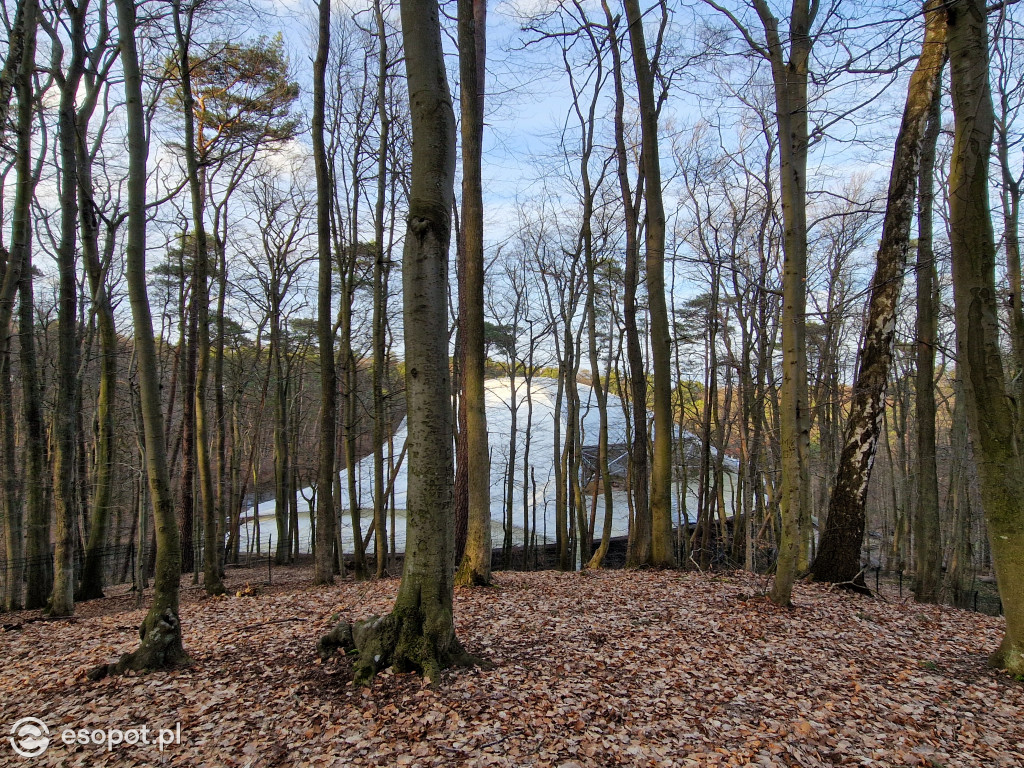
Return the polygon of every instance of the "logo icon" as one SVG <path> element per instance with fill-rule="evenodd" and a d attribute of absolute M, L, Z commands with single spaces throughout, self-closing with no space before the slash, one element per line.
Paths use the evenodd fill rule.
<path fill-rule="evenodd" d="M 15 722 L 11 728 L 9 740 L 14 751 L 22 757 L 36 757 L 42 755 L 48 747 L 49 741 L 49 730 L 46 724 L 38 718 L 32 717 L 24 717 Z"/>

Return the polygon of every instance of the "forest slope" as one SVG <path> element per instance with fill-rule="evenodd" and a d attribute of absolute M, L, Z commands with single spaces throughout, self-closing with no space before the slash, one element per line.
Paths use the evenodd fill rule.
<path fill-rule="evenodd" d="M 128 596 L 82 605 L 77 621 L 26 622 L 30 614 L 6 614 L 0 638 L 0 702 L 5 737 L 15 719 L 34 715 L 47 722 L 53 742 L 32 765 L 311 766 L 401 765 L 672 766 L 725 765 L 1024 766 L 1024 684 L 985 667 L 985 657 L 997 644 L 1003 620 L 949 608 L 839 594 L 820 586 L 797 585 L 793 611 L 778 609 L 761 597 L 762 580 L 745 574 L 709 575 L 669 572 L 497 573 L 497 588 L 456 591 L 456 625 L 467 649 L 491 660 L 495 668 L 447 672 L 439 689 L 423 688 L 419 676 L 384 673 L 368 688 L 352 688 L 348 659 L 318 663 L 313 646 L 337 612 L 354 619 L 390 608 L 398 580 L 311 588 L 304 568 L 274 572 L 275 585 L 246 589 L 244 578 L 265 578 L 265 573 L 228 572 L 229 597 L 200 600 L 197 590 L 187 590 L 182 611 L 185 644 L 196 664 L 183 672 L 89 682 L 85 671 L 134 647 L 142 612 L 130 609 Z M 180 745 L 67 746 L 59 740 L 62 729 L 149 728 L 152 733 L 180 724 Z M 0 747 L 0 765 L 25 765 L 5 741 Z"/>

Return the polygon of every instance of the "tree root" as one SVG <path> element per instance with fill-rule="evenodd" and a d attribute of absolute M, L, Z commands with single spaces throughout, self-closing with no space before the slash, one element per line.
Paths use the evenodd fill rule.
<path fill-rule="evenodd" d="M 185 667 L 191 664 L 191 660 L 185 652 L 182 646 L 180 622 L 176 613 L 170 608 L 165 608 L 162 612 L 150 613 L 139 628 L 141 644 L 135 651 L 125 654 L 114 664 L 102 664 L 90 670 L 87 676 L 90 680 L 97 681 L 109 675 L 120 675 L 130 670 L 138 672 Z"/>
<path fill-rule="evenodd" d="M 353 680 L 358 684 L 368 684 L 379 671 L 391 667 L 400 672 L 420 672 L 431 685 L 437 685 L 443 670 L 452 667 L 480 666 L 486 668 L 492 665 L 467 653 L 452 633 L 434 633 L 418 611 L 396 608 L 393 612 L 382 617 L 376 615 L 352 624 L 343 619 L 327 634 L 317 641 L 317 651 L 321 659 L 328 659 L 338 650 L 356 654 L 353 670 Z"/>
<path fill-rule="evenodd" d="M 465 558 L 456 572 L 454 579 L 454 585 L 461 587 L 474 587 L 491 586 L 491 581 L 482 574 L 475 570 L 470 564 Z"/>
<path fill-rule="evenodd" d="M 988 659 L 988 666 L 999 669 L 1003 669 L 1019 678 L 1024 676 L 1024 646 L 1011 642 L 1005 637 L 1000 646 Z"/>
<path fill-rule="evenodd" d="M 838 588 L 871 597 L 874 593 L 867 586 L 864 577 L 865 569 L 861 569 L 853 578 L 847 581 L 839 582 L 833 582 L 828 589 Z"/>

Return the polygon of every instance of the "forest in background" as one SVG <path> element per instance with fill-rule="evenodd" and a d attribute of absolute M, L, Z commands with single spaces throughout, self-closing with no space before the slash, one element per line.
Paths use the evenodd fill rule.
<path fill-rule="evenodd" d="M 978 579 L 1010 567 L 1021 544 L 1020 508 L 1012 503 L 1024 351 L 1019 247 L 1021 56 L 1017 5 L 925 4 L 920 12 L 885 4 L 653 3 L 560 2 L 496 7 L 501 55 L 486 53 L 486 3 L 461 1 L 443 21 L 459 114 L 462 194 L 442 212 L 453 219 L 442 291 L 431 302 L 444 318 L 411 325 L 400 311 L 404 290 L 427 284 L 402 269 L 416 199 L 415 130 L 399 6 L 386 3 L 284 10 L 209 0 L 59 4 L 22 0 L 3 4 L 7 40 L 0 91 L 3 194 L 0 297 L 0 469 L 6 609 L 47 607 L 58 616 L 128 575 L 109 551 L 155 549 L 157 559 L 135 558 L 136 580 L 170 578 L 157 561 L 172 513 L 183 570 L 217 593 L 224 566 L 238 558 L 242 512 L 261 491 L 277 505 L 275 562 L 297 556 L 296 499 L 315 487 L 317 581 L 329 580 L 350 561 L 356 578 L 385 573 L 388 552 L 385 441 L 406 411 L 424 418 L 406 396 L 415 334 L 432 334 L 455 384 L 439 393 L 451 414 L 425 423 L 455 445 L 451 555 L 468 584 L 489 580 L 491 544 L 480 462 L 489 458 L 479 398 L 487 371 L 514 378 L 555 377 L 566 431 L 555 430 L 556 546 L 559 568 L 599 567 L 609 547 L 612 478 L 606 429 L 584 446 L 577 381 L 593 386 L 605 426 L 608 395 L 618 395 L 629 421 L 627 565 L 727 567 L 776 572 L 773 600 L 786 604 L 795 574 L 862 588 L 867 567 L 914 574 L 918 599 L 968 605 Z M 506 127 L 500 151 L 483 137 L 531 86 L 545 111 L 557 105 L 556 130 L 533 149 Z M 964 135 L 951 107 L 984 93 L 991 101 L 992 150 L 967 158 Z M 694 471 L 699 491 L 693 526 L 672 507 L 673 484 Z M 594 519 L 580 469 L 593 446 L 607 519 Z M 352 478 L 357 459 L 374 455 L 374 508 L 361 510 Z M 994 293 L 985 291 L 986 266 L 957 275 L 957 254 L 987 258 Z M 354 552 L 342 552 L 336 528 L 342 514 L 358 532 Z M 727 455 L 739 461 L 731 505 L 723 492 Z M 953 297 L 960 290 L 988 302 L 972 311 Z M 684 431 L 699 436 L 699 456 L 686 456 Z M 536 115 L 519 111 L 524 136 Z M 363 550 L 372 526 L 375 562 Z M 1021 576 L 1002 576 L 1004 594 Z"/>

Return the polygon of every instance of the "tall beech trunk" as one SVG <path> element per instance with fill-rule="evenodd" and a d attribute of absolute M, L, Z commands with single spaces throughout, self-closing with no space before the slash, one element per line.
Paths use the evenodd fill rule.
<path fill-rule="evenodd" d="M 489 584 L 491 579 L 490 461 L 486 419 L 484 383 L 485 361 L 484 326 L 484 262 L 482 185 L 481 174 L 484 109 L 486 46 L 486 0 L 459 0 L 458 13 L 463 181 L 462 186 L 462 253 L 464 257 L 460 276 L 459 319 L 463 348 L 462 395 L 466 410 L 466 450 L 468 505 L 466 546 L 456 579 L 460 585 Z M 510 463 L 510 486 L 513 467 Z"/>
<path fill-rule="evenodd" d="M 36 346 L 35 329 L 34 279 L 30 249 L 26 249 L 26 262 L 22 271 L 19 292 L 19 356 L 22 384 L 22 411 L 24 422 L 24 475 L 30 478 L 44 478 L 47 471 L 46 452 L 46 428 L 43 413 L 43 397 Z M 29 482 L 24 485 L 25 544 L 27 560 L 25 575 L 26 591 L 24 605 L 26 609 L 44 608 L 51 593 L 53 571 L 50 557 L 51 517 L 48 494 L 49 486 L 44 482 Z"/>
<path fill-rule="evenodd" d="M 19 358 L 21 370 L 24 455 L 23 474 L 29 478 L 44 478 L 48 470 L 47 459 L 47 441 L 43 395 L 35 333 L 34 271 L 30 241 L 25 239 L 23 247 L 15 232 L 19 248 L 15 249 L 21 256 L 19 295 Z M 25 574 L 25 609 L 45 608 L 53 586 L 53 573 L 50 552 L 51 530 L 51 514 L 48 482 L 27 482 L 23 488 L 23 513 L 25 517 L 25 547 L 27 560 Z"/>
<path fill-rule="evenodd" d="M 767 45 L 763 52 L 772 69 L 779 150 L 780 197 L 783 215 L 783 272 L 782 325 L 783 366 L 779 397 L 779 414 L 781 469 L 781 522 L 775 578 L 770 595 L 772 602 L 784 606 L 790 604 L 793 584 L 799 563 L 802 537 L 810 523 L 809 428 L 806 339 L 806 279 L 807 273 L 806 172 L 808 147 L 807 90 L 809 64 L 812 41 L 810 34 L 818 6 L 805 0 L 794 0 L 789 21 L 788 40 L 788 57 L 779 34 L 779 23 L 764 0 L 752 0 L 764 29 Z"/>
<path fill-rule="evenodd" d="M 645 179 L 646 228 L 645 233 L 645 260 L 651 342 L 651 356 L 654 429 L 650 482 L 651 546 L 649 564 L 658 567 L 673 567 L 675 563 L 672 529 L 671 491 L 672 469 L 671 341 L 665 292 L 664 267 L 666 220 L 663 204 L 658 135 L 658 107 L 655 99 L 652 67 L 648 57 L 641 13 L 638 0 L 622 0 L 627 18 L 639 99 L 642 142 L 642 162 Z"/>
<path fill-rule="evenodd" d="M 337 415 L 336 393 L 337 383 L 334 356 L 334 338 L 332 305 L 331 196 L 332 177 L 325 144 L 326 77 L 330 40 L 330 0 L 318 0 L 318 44 L 314 67 L 314 83 L 312 137 L 316 174 L 317 198 L 318 289 L 317 322 L 319 349 L 321 405 L 319 434 L 320 440 L 316 527 L 316 552 L 314 570 L 314 584 L 332 584 L 334 571 L 334 547 L 337 525 L 337 508 L 335 502 L 335 450 Z"/>
<path fill-rule="evenodd" d="M 360 650 L 354 668 L 356 681 L 365 682 L 384 667 L 421 671 L 426 679 L 435 684 L 443 668 L 470 660 L 455 635 L 453 619 L 453 474 L 451 387 L 447 343 L 447 268 L 455 173 L 455 119 L 444 66 L 438 4 L 433 0 L 401 0 L 401 14 L 411 108 L 413 144 L 412 174 L 403 262 L 404 309 L 409 479 L 406 559 L 395 606 L 388 616 L 357 622 L 353 628 L 344 621 L 318 643 L 323 654 L 338 646 Z"/>
<path fill-rule="evenodd" d="M 213 469 L 210 444 L 206 397 L 211 357 L 209 326 L 209 250 L 204 211 L 204 201 L 198 152 L 194 111 L 196 107 L 192 87 L 190 46 L 194 15 L 193 10 L 187 11 L 183 19 L 180 0 L 175 0 L 173 7 L 184 129 L 183 145 L 190 196 L 193 232 L 195 243 L 191 303 L 194 308 L 196 334 L 193 338 L 195 361 L 194 388 L 185 390 L 185 397 L 192 400 L 194 455 L 203 529 L 203 580 L 206 593 L 210 595 L 223 594 L 224 587 L 220 577 L 219 550 L 217 535 L 217 516 L 212 473 Z"/>
<path fill-rule="evenodd" d="M 192 573 L 196 568 L 194 543 L 195 515 L 195 400 L 194 396 L 197 361 L 196 339 L 198 330 L 197 306 L 193 284 L 186 298 L 184 290 L 180 296 L 179 313 L 181 328 L 179 335 L 179 370 L 181 405 L 179 452 L 180 456 L 180 467 L 175 467 L 178 500 L 183 572 Z M 188 240 L 187 234 L 183 234 L 180 267 L 180 280 L 185 281 L 185 255 L 192 246 Z"/>
<path fill-rule="evenodd" d="M 270 345 L 269 361 L 273 371 L 274 436 L 273 453 L 274 459 L 276 540 L 274 546 L 275 563 L 279 565 L 288 563 L 290 559 L 290 547 L 289 506 L 292 493 L 292 478 L 289 433 L 290 415 L 289 411 L 290 387 L 285 359 L 287 352 L 284 348 L 286 342 L 282 325 L 281 305 L 284 301 L 279 276 L 274 278 L 272 290 Z"/>
<path fill-rule="evenodd" d="M 952 529 L 950 537 L 950 550 L 944 585 L 948 598 L 953 605 L 963 608 L 970 607 L 976 577 L 973 538 L 974 517 L 971 498 L 972 470 L 976 466 L 968 434 L 962 382 L 962 372 L 958 370 L 954 383 L 954 400 L 951 417 L 950 440 L 951 463 L 946 507 L 947 519 L 952 521 Z"/>
<path fill-rule="evenodd" d="M 910 229 L 913 220 L 923 140 L 933 103 L 940 98 L 941 75 L 946 57 L 946 16 L 937 2 L 930 0 L 925 5 L 925 36 L 921 55 L 910 81 L 901 127 L 897 136 L 889 185 L 887 205 L 869 301 L 868 316 L 841 456 L 829 503 L 829 512 L 817 555 L 809 571 L 816 580 L 838 583 L 855 583 L 858 588 L 865 589 L 861 572 L 860 552 L 864 534 L 866 496 L 879 436 L 891 361 L 897 309 L 909 247 Z"/>
<path fill-rule="evenodd" d="M 995 248 L 988 195 L 988 171 L 993 135 L 993 111 L 989 81 L 986 9 L 983 0 L 952 0 L 947 6 L 954 115 L 954 141 L 949 178 L 950 224 L 958 363 L 962 372 L 968 425 L 974 447 L 994 569 L 1006 619 L 1006 634 L 989 663 L 1019 675 L 1024 673 L 1024 459 L 1015 440 L 1013 407 L 1007 395 L 999 339 L 999 309 L 995 281 Z"/>
<path fill-rule="evenodd" d="M 600 543 L 585 566 L 589 568 L 600 568 L 610 546 L 611 532 L 613 521 L 613 492 L 608 460 L 609 438 L 607 399 L 608 371 L 602 378 L 597 345 L 595 265 L 592 250 L 587 248 L 587 321 L 589 344 L 589 360 L 592 373 L 592 383 L 598 406 L 599 422 L 597 469 L 594 479 L 595 484 L 599 484 L 603 493 L 604 513 Z M 595 500 L 597 491 L 595 486 Z"/>
<path fill-rule="evenodd" d="M 179 591 L 181 572 L 181 549 L 169 479 L 160 396 L 159 371 L 146 283 L 145 259 L 146 245 L 146 165 L 148 146 L 142 96 L 142 80 L 135 37 L 136 27 L 134 0 L 115 0 L 124 80 L 127 120 L 129 177 L 126 253 L 126 278 L 132 312 L 145 443 L 145 456 L 150 498 L 153 504 L 157 552 L 152 604 L 140 628 L 141 645 L 136 650 L 123 656 L 116 664 L 99 666 L 89 674 L 95 679 L 107 673 L 174 667 L 190 662 L 182 646 L 179 612 Z"/>
<path fill-rule="evenodd" d="M 934 387 L 935 347 L 938 336 L 938 315 L 940 301 L 933 243 L 933 216 L 935 149 L 941 125 L 940 99 L 935 98 L 932 103 L 922 148 L 919 178 L 917 274 L 917 366 L 915 386 L 915 413 L 917 428 L 917 497 L 914 521 L 914 542 L 916 569 L 915 599 L 919 602 L 938 603 L 942 582 L 942 558 L 938 478 L 936 460 L 936 408 Z"/>
<path fill-rule="evenodd" d="M 69 3 L 65 6 L 69 16 L 71 56 L 66 71 L 56 75 L 61 94 L 58 116 L 58 134 L 61 169 L 60 201 L 61 217 L 60 240 L 57 250 L 58 282 L 57 341 L 57 407 L 53 416 L 53 447 L 54 501 L 56 526 L 53 588 L 49 608 L 50 614 L 58 616 L 72 615 L 74 608 L 74 557 L 77 511 L 76 479 L 78 375 L 77 302 L 78 291 L 76 270 L 78 219 L 77 113 L 75 103 L 86 65 L 85 41 L 88 0 L 83 0 L 77 7 Z"/>
<path fill-rule="evenodd" d="M 18 7 L 10 41 L 10 56 L 4 67 L 0 105 L 1 113 L 0 131 L 5 130 L 10 91 L 15 92 L 17 103 L 15 172 L 16 176 L 10 253 L 3 254 L 0 282 L 0 497 L 6 557 L 5 590 L 2 603 L 5 609 L 14 610 L 22 607 L 22 591 L 23 515 L 18 493 L 19 483 L 16 462 L 15 418 L 11 364 L 11 324 L 16 296 L 19 290 L 22 275 L 29 264 L 32 240 L 31 206 L 35 182 L 31 164 L 32 150 L 33 75 L 35 64 L 37 22 L 39 9 L 37 0 L 22 0 Z"/>
<path fill-rule="evenodd" d="M 625 249 L 623 320 L 626 341 L 632 411 L 632 433 L 630 437 L 629 480 L 632 502 L 626 560 L 627 567 L 637 567 L 649 561 L 651 542 L 651 516 L 649 502 L 648 473 L 647 390 L 646 373 L 636 319 L 637 308 L 636 293 L 639 278 L 638 211 L 630 185 L 627 149 L 625 143 L 625 102 L 620 44 L 617 34 L 618 16 L 613 16 L 607 0 L 601 0 L 608 30 L 615 98 L 614 123 L 616 166 L 624 217 Z M 642 193 L 644 168 L 640 167 L 636 194 Z"/>
<path fill-rule="evenodd" d="M 100 346 L 100 370 L 95 419 L 96 425 L 94 469 L 92 479 L 91 522 L 76 599 L 83 600 L 103 597 L 104 564 L 114 487 L 115 455 L 115 427 L 114 408 L 118 376 L 118 343 L 113 308 L 105 281 L 106 274 L 99 248 L 99 223 L 94 195 L 92 172 L 92 156 L 86 143 L 89 123 L 101 91 L 100 82 L 87 75 L 87 96 L 77 113 L 76 160 L 78 167 L 78 187 L 83 260 L 96 319 Z M 113 231 L 108 230 L 105 248 L 108 258 L 114 246 Z M 89 68 L 96 72 L 99 63 L 97 52 L 93 52 Z"/>
<path fill-rule="evenodd" d="M 387 190 L 388 154 L 390 150 L 390 118 L 387 101 L 388 63 L 389 54 L 385 24 L 380 0 L 374 0 L 374 12 L 378 43 L 377 106 L 380 128 L 377 175 L 377 195 L 374 212 L 375 250 L 373 278 L 372 342 L 373 356 L 372 381 L 373 425 L 374 448 L 373 453 L 373 502 L 375 534 L 376 575 L 379 579 L 385 575 L 388 555 L 384 452 L 385 434 L 391 427 L 386 422 L 384 395 L 384 384 L 387 373 L 386 344 L 386 325 L 387 269 L 388 248 L 385 242 L 385 209 Z"/>

